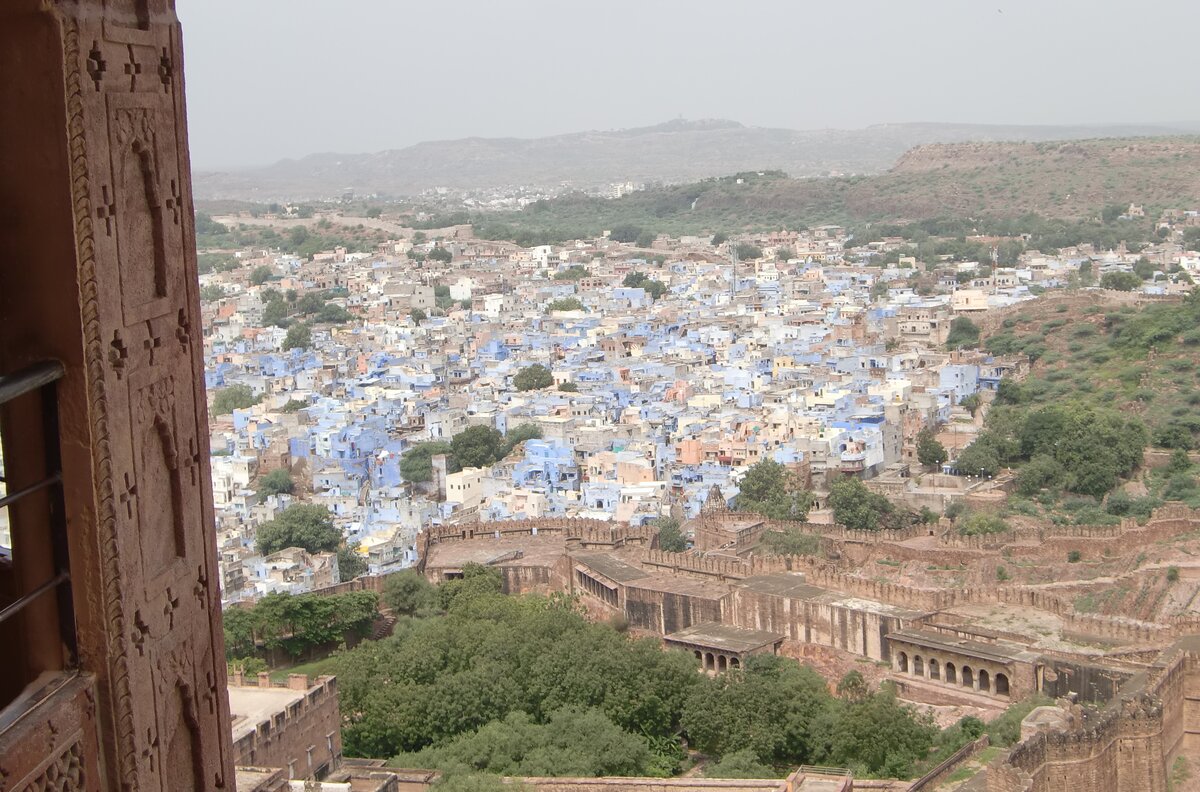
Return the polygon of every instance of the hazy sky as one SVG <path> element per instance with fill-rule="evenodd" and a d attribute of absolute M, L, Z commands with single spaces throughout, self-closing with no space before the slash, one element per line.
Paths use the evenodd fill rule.
<path fill-rule="evenodd" d="M 674 118 L 727 118 L 751 125 L 806 129 L 910 121 L 1048 124 L 1123 122 L 1154 123 L 1196 119 L 1200 84 L 1193 39 L 1200 25 L 1198 0 L 570 0 L 176 0 L 185 35 L 187 97 L 193 165 L 199 169 L 262 164 L 317 152 L 361 152 L 403 147 L 424 140 L 485 136 L 534 137 L 567 132 L 650 125 Z"/>

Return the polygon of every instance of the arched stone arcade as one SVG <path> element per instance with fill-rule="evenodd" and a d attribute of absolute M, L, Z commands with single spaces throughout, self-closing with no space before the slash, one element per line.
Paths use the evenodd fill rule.
<path fill-rule="evenodd" d="M 991 646 L 963 640 L 951 640 L 936 634 L 925 635 L 914 630 L 888 636 L 894 673 L 902 677 L 918 679 L 953 688 L 1007 699 L 1011 696 L 1012 662 Z"/>

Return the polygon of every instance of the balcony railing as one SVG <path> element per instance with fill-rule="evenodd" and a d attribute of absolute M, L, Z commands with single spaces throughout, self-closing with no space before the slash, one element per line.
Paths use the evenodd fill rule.
<path fill-rule="evenodd" d="M 5 435 L 20 433 L 20 443 L 6 436 L 4 465 L 0 480 L 3 485 L 0 509 L 6 509 L 13 538 L 12 547 L 0 547 L 0 579 L 4 579 L 6 593 L 0 593 L 0 635 L 17 638 L 17 653 L 36 636 L 48 634 L 47 625 L 33 623 L 49 612 L 49 605 L 30 616 L 27 608 L 52 596 L 56 601 L 58 641 L 62 648 L 61 662 L 52 663 L 44 657 L 25 666 L 30 679 L 10 680 L 9 691 L 31 682 L 38 672 L 68 669 L 76 662 L 76 638 L 69 564 L 58 423 L 57 383 L 64 375 L 63 365 L 53 360 L 29 366 L 13 374 L 0 377 L 0 408 L 5 412 Z M 22 424 L 36 416 L 41 427 Z M 36 465 L 41 469 L 34 473 L 23 466 Z M 22 626 L 19 616 L 29 615 Z M 0 698 L 0 708 L 9 702 Z"/>

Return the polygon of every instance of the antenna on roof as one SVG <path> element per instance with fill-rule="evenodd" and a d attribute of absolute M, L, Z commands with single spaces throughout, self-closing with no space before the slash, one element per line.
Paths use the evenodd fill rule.
<path fill-rule="evenodd" d="M 737 285 L 737 273 L 738 255 L 737 244 L 732 241 L 730 245 L 731 255 L 731 304 L 736 297 Z"/>

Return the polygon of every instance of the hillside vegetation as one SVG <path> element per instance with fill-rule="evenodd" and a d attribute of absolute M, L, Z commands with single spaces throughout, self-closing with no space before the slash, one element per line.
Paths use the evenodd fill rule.
<path fill-rule="evenodd" d="M 793 179 L 778 171 L 754 172 L 638 192 L 613 200 L 575 195 L 534 203 L 522 211 L 471 216 L 482 236 L 510 238 L 523 231 L 530 240 L 555 241 L 592 236 L 618 225 L 632 224 L 653 232 L 675 234 L 806 227 L 829 223 L 855 225 L 871 222 L 908 222 L 940 217 L 1015 218 L 1033 215 L 1069 220 L 1099 217 L 1104 205 L 1142 203 L 1150 213 L 1162 208 L 1189 207 L 1200 203 L 1200 137 L 1083 140 L 1053 143 L 974 143 L 929 145 L 910 150 L 888 173 L 869 177 Z"/>
<path fill-rule="evenodd" d="M 1089 291 L 1064 298 L 1042 300 L 1017 307 L 984 336 L 982 347 L 996 354 L 1025 354 L 1033 361 L 1031 373 L 1022 383 L 1003 379 L 982 433 L 955 460 L 960 470 L 994 474 L 1007 467 L 1017 468 L 1014 494 L 1000 516 L 1020 515 L 1073 524 L 1114 524 L 1127 515 L 1143 519 L 1164 501 L 1180 501 L 1200 508 L 1200 481 L 1188 451 L 1200 445 L 1200 371 L 1195 362 L 1200 349 L 1200 296 L 1145 306 L 1088 304 Z M 1152 469 L 1142 468 L 1143 452 L 1148 445 L 1171 450 L 1168 464 Z M 1004 530 L 1002 520 L 978 532 Z"/>
<path fill-rule="evenodd" d="M 328 662 L 339 680 L 346 754 L 393 759 L 398 766 L 437 768 L 452 774 L 557 775 L 675 775 L 687 766 L 689 749 L 717 761 L 708 769 L 712 775 L 781 777 L 798 764 L 818 762 L 853 768 L 856 775 L 910 776 L 922 772 L 983 731 L 985 725 L 972 718 L 941 732 L 932 721 L 900 703 L 889 686 L 873 691 L 858 672 L 847 673 L 834 693 L 813 669 L 773 655 L 752 657 L 744 667 L 712 678 L 699 673 L 691 653 L 662 649 L 658 640 L 627 636 L 622 622 L 591 624 L 572 597 L 502 596 L 498 570 L 468 564 L 463 578 L 432 587 L 414 572 L 390 576 L 383 597 L 393 611 L 404 615 L 392 637 L 339 653 Z"/>

